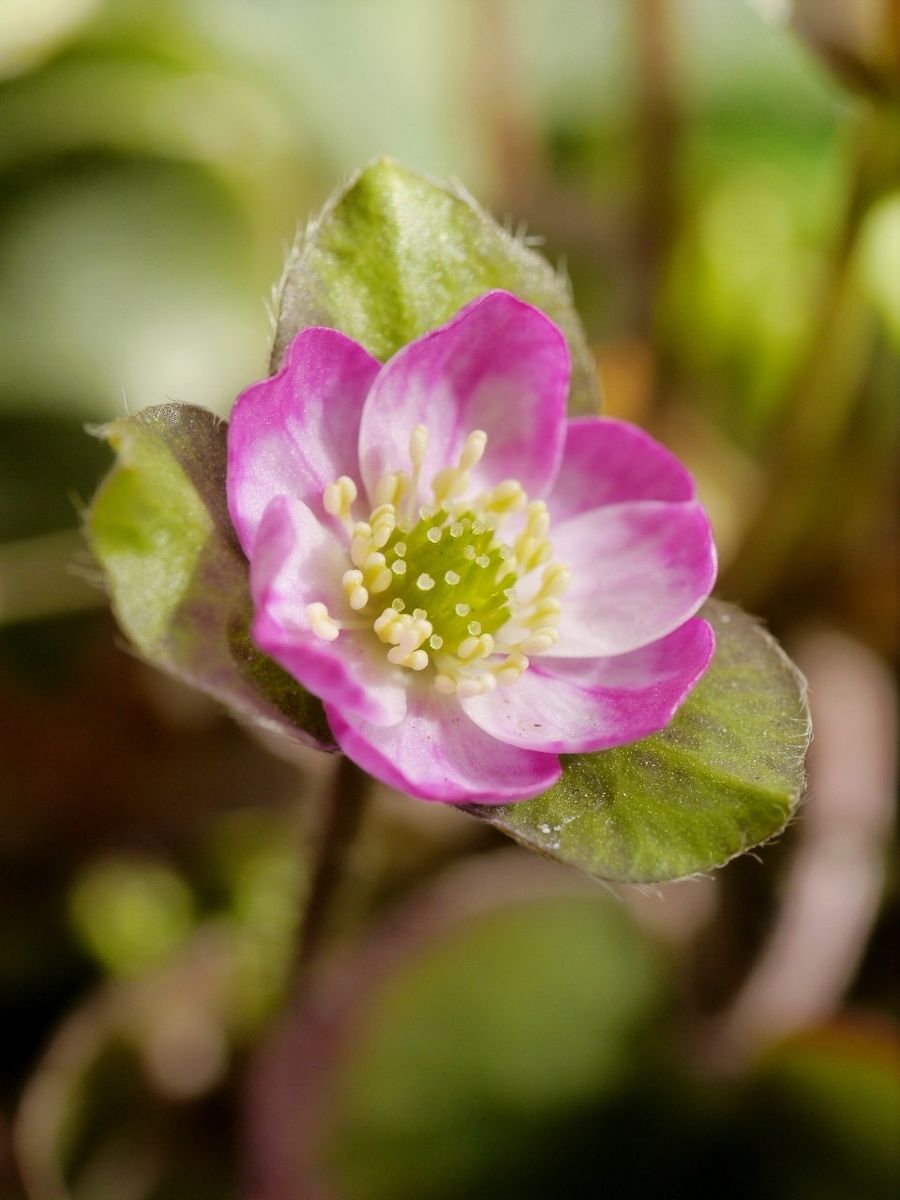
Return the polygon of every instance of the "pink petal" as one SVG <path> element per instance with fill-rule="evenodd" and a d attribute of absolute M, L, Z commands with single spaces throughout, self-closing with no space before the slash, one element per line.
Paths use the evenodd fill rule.
<path fill-rule="evenodd" d="M 554 525 L 593 508 L 635 500 L 688 501 L 695 497 L 695 489 L 691 475 L 669 451 L 636 426 L 614 418 L 585 417 L 568 421 L 561 468 L 547 503 Z"/>
<path fill-rule="evenodd" d="M 523 748 L 556 753 L 592 752 L 641 739 L 665 727 L 708 666 L 714 647 L 714 632 L 704 620 L 694 618 L 664 638 L 630 653 L 610 658 L 568 659 L 553 660 L 541 656 L 512 686 L 462 701 L 462 708 L 479 727 L 501 741 Z"/>
<path fill-rule="evenodd" d="M 316 601 L 326 604 L 332 617 L 347 616 L 340 581 L 347 564 L 346 552 L 337 540 L 302 502 L 283 496 L 272 500 L 260 521 L 251 566 L 251 589 L 256 611 L 251 631 L 258 646 L 312 693 L 376 724 L 390 724 L 401 720 L 406 710 L 406 692 L 402 669 L 390 665 L 371 631 L 342 630 L 335 641 L 325 641 L 312 632 L 305 608 Z"/>
<path fill-rule="evenodd" d="M 387 729 L 346 716 L 340 705 L 326 704 L 326 714 L 335 739 L 346 754 L 371 774 L 391 787 L 423 799 L 453 803 L 504 803 L 532 797 L 548 789 L 560 776 L 560 764 L 554 755 L 519 749 L 499 741 L 473 724 L 453 697 L 443 696 L 425 682 L 409 689 L 407 718 Z"/>
<path fill-rule="evenodd" d="M 426 425 L 430 439 L 423 467 L 419 501 L 431 502 L 430 480 L 439 469 L 456 461 L 467 433 L 480 428 L 488 434 L 487 452 L 472 474 L 474 483 L 487 487 L 508 478 L 518 479 L 529 495 L 540 496 L 548 490 L 558 469 L 564 435 L 564 419 L 569 373 L 568 349 L 562 333 L 543 313 L 506 292 L 493 291 L 468 304 L 450 322 L 403 348 L 384 366 L 366 402 L 360 430 L 360 464 L 370 498 L 383 472 L 409 471 L 409 437 L 416 424 Z"/>
<path fill-rule="evenodd" d="M 571 582 L 563 595 L 558 644 L 553 648 L 554 657 L 603 657 L 624 654 L 670 633 L 696 612 L 713 587 L 716 571 L 716 554 L 708 519 L 699 502 L 635 501 L 586 511 L 550 531 L 556 557 L 571 570 Z"/>
<path fill-rule="evenodd" d="M 357 453 L 359 423 L 364 400 L 381 365 L 364 348 L 334 329 L 309 327 L 298 333 L 289 347 L 283 368 L 274 376 L 254 384 L 240 395 L 232 411 L 228 433 L 228 501 L 232 520 L 245 553 L 250 556 L 257 526 L 270 500 L 277 495 L 293 495 L 325 519 L 320 500 L 324 488 L 342 474 L 359 480 Z"/>

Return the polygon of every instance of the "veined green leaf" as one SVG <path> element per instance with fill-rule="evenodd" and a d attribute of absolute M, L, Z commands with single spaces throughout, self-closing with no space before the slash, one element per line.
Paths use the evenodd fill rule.
<path fill-rule="evenodd" d="M 723 865 L 733 857 L 777 835 L 789 821 L 803 792 L 803 759 L 811 734 L 803 679 L 772 637 L 753 619 L 732 606 L 710 600 L 703 613 L 716 629 L 717 647 L 710 667 L 667 729 L 641 741 L 599 753 L 565 756 L 563 776 L 551 790 L 531 801 L 496 807 L 471 806 L 466 810 L 540 853 L 572 865 L 597 878 L 628 882 L 651 882 L 678 878 Z"/>
<path fill-rule="evenodd" d="M 439 184 L 395 162 L 382 158 L 361 170 L 299 238 L 290 255 L 278 293 L 272 369 L 279 367 L 288 343 L 300 329 L 314 324 L 335 327 L 364 345 L 374 355 L 384 361 L 409 342 L 447 320 L 467 302 L 489 290 L 502 287 L 539 308 L 560 326 L 567 339 L 572 357 L 571 412 L 588 414 L 599 410 L 597 371 L 572 302 L 569 285 L 539 254 L 502 228 L 459 188 Z"/>
<path fill-rule="evenodd" d="M 225 484 L 225 424 L 209 411 L 192 406 L 168 404 L 111 422 L 101 432 L 118 454 L 117 463 L 100 488 L 87 515 L 87 533 L 96 557 L 104 569 L 115 614 L 134 647 L 145 659 L 221 700 L 239 715 L 324 749 L 333 745 L 320 703 L 255 647 L 248 634 L 251 614 L 247 564 L 235 537 L 227 510 Z"/>

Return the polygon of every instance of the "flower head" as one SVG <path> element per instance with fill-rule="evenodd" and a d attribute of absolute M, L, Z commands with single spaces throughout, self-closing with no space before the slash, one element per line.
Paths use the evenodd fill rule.
<path fill-rule="evenodd" d="M 715 554 L 710 529 L 687 472 L 667 451 L 638 429 L 618 420 L 564 416 L 570 363 L 564 336 L 546 316 L 508 293 L 495 290 L 466 305 L 450 322 L 405 347 L 383 366 L 356 343 L 332 328 L 306 328 L 295 337 L 280 373 L 252 386 L 238 398 L 228 431 L 228 498 L 232 520 L 250 564 L 256 643 L 322 701 L 339 748 L 376 777 L 421 798 L 451 802 L 503 803 L 539 794 L 559 778 L 559 753 L 600 750 L 643 737 L 665 726 L 709 662 L 714 642 L 708 624 L 694 615 L 715 581 Z"/>

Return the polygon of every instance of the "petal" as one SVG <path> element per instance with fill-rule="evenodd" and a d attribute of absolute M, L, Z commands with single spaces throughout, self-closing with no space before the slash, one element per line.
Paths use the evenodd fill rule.
<path fill-rule="evenodd" d="M 571 583 L 563 595 L 558 642 L 552 650 L 555 657 L 601 657 L 623 654 L 661 638 L 693 616 L 711 590 L 716 575 L 716 554 L 708 518 L 699 502 L 671 503 L 656 501 L 636 501 L 589 510 L 563 523 L 551 533 L 556 558 L 571 570 Z"/>
<path fill-rule="evenodd" d="M 339 581 L 347 563 L 346 552 L 334 536 L 302 502 L 278 496 L 268 506 L 259 525 L 251 566 L 251 588 L 255 609 L 252 632 L 256 644 L 312 693 L 376 724 L 389 724 L 401 720 L 406 710 L 405 687 L 402 670 L 390 665 L 371 631 L 342 630 L 334 641 L 325 641 L 312 632 L 305 608 L 313 602 L 326 603 L 333 618 L 347 615 Z"/>
<path fill-rule="evenodd" d="M 468 304 L 451 321 L 400 350 L 383 368 L 366 402 L 361 425 L 359 449 L 363 478 L 371 498 L 384 472 L 409 471 L 409 437 L 416 424 L 426 425 L 430 437 L 421 476 L 420 503 L 431 501 L 431 477 L 444 466 L 455 464 L 467 433 L 482 428 L 489 435 L 485 456 L 472 473 L 474 483 L 484 487 L 515 477 L 532 497 L 543 495 L 555 479 L 562 449 L 569 373 L 569 351 L 562 333 L 543 313 L 506 292 L 493 291 Z"/>
<path fill-rule="evenodd" d="M 554 525 L 596 507 L 636 500 L 690 501 L 695 497 L 694 483 L 690 474 L 674 455 L 638 427 L 614 418 L 586 417 L 568 421 L 561 467 L 547 502 Z"/>
<path fill-rule="evenodd" d="M 292 495 L 325 519 L 320 500 L 324 488 L 342 474 L 359 480 L 357 453 L 359 424 L 365 397 L 381 366 L 364 348 L 334 329 L 306 328 L 291 342 L 283 368 L 274 376 L 253 385 L 239 396 L 231 415 L 228 433 L 228 501 L 232 520 L 245 553 L 250 556 L 257 526 L 269 502 L 277 495 Z"/>
<path fill-rule="evenodd" d="M 560 764 L 554 755 L 519 749 L 499 741 L 473 724 L 463 712 L 455 698 L 442 695 L 425 683 L 409 689 L 407 717 L 397 725 L 386 728 L 349 718 L 339 705 L 326 705 L 326 715 L 335 738 L 341 749 L 364 769 L 387 785 L 423 799 L 454 803 L 506 803 L 535 796 L 550 787 L 560 776 Z"/>
<path fill-rule="evenodd" d="M 708 666 L 714 647 L 714 633 L 707 623 L 697 617 L 664 638 L 624 655 L 608 658 L 552 660 L 542 657 L 511 686 L 462 701 L 462 708 L 479 727 L 500 740 L 515 746 L 555 753 L 593 752 L 641 739 L 665 727 Z"/>

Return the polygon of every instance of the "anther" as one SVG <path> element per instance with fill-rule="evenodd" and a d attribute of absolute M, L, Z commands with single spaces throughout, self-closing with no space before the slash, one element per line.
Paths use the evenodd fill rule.
<path fill-rule="evenodd" d="M 342 578 L 342 582 L 345 595 L 351 608 L 358 611 L 364 608 L 368 602 L 368 591 L 363 585 L 363 572 L 357 569 L 346 571 Z"/>
<path fill-rule="evenodd" d="M 486 433 L 481 430 L 475 430 L 466 437 L 462 452 L 459 459 L 459 465 L 462 470 L 468 471 L 477 464 L 483 456 L 488 439 Z"/>
<path fill-rule="evenodd" d="M 428 444 L 428 431 L 425 425 L 419 424 L 412 431 L 409 442 L 409 456 L 413 467 L 420 468 L 424 461 Z"/>
<path fill-rule="evenodd" d="M 459 645 L 457 649 L 457 654 L 460 659 L 466 660 L 474 656 L 480 648 L 480 643 L 477 637 L 471 636 L 464 639 Z"/>
<path fill-rule="evenodd" d="M 407 476 L 402 472 L 391 472 L 383 475 L 377 483 L 375 491 L 375 499 L 377 504 L 392 504 L 396 506 L 399 502 L 407 485 Z"/>
<path fill-rule="evenodd" d="M 323 492 L 322 499 L 323 506 L 329 514 L 343 518 L 348 517 L 351 506 L 357 497 L 358 490 L 354 481 L 349 476 L 340 476 L 336 481 L 327 485 Z"/>
<path fill-rule="evenodd" d="M 327 606 L 321 602 L 315 602 L 306 606 L 305 614 L 314 635 L 325 641 L 333 641 L 339 636 L 340 626 L 329 614 Z"/>
<path fill-rule="evenodd" d="M 520 644 L 520 650 L 525 654 L 538 654 L 543 653 L 550 649 L 558 640 L 557 630 L 550 628 L 544 628 L 524 639 Z"/>

